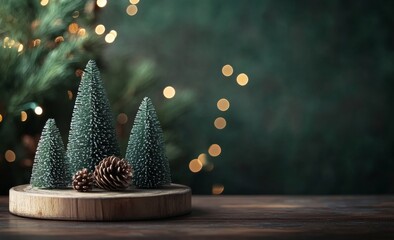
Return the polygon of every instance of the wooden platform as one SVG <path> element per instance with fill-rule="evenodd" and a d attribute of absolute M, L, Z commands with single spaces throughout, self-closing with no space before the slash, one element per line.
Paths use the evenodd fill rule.
<path fill-rule="evenodd" d="M 165 218 L 191 213 L 191 192 L 190 188 L 182 185 L 172 184 L 160 189 L 132 189 L 120 192 L 110 192 L 97 189 L 90 192 L 84 193 L 69 189 L 59 189 L 49 190 L 33 188 L 29 185 L 22 185 L 11 188 L 9 198 L 9 211 L 16 215 L 34 218 L 64 220 L 95 221 L 118 221 Z"/>

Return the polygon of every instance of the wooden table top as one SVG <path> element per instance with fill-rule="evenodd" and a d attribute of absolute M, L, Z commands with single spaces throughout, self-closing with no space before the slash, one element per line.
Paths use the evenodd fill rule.
<path fill-rule="evenodd" d="M 394 196 L 193 196 L 192 205 L 192 213 L 185 216 L 161 220 L 120 222 L 84 222 L 40 220 L 24 218 L 11 215 L 8 211 L 8 197 L 0 197 L 0 239 L 70 239 L 74 240 L 83 239 L 121 239 L 161 237 L 159 239 L 188 239 L 192 238 L 207 239 L 248 239 L 252 238 L 299 239 L 394 239 Z"/>

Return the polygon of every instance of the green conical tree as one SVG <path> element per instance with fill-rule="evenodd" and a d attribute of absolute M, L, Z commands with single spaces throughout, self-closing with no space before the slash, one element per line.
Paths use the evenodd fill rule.
<path fill-rule="evenodd" d="M 38 145 L 34 161 L 30 183 L 33 187 L 46 188 L 63 188 L 70 184 L 71 180 L 65 155 L 65 150 L 64 146 L 59 130 L 56 125 L 54 119 L 48 119 L 45 125 L 40 139 Z"/>
<path fill-rule="evenodd" d="M 67 149 L 67 156 L 70 163 L 70 172 L 74 173 L 81 169 L 86 168 L 93 172 L 96 165 L 104 158 L 112 155 L 119 156 L 120 152 L 117 140 L 114 126 L 112 113 L 108 99 L 97 67 L 95 61 L 90 60 L 87 65 L 83 74 L 76 99 L 72 117 L 68 142 Z"/>
<path fill-rule="evenodd" d="M 165 149 L 162 130 L 154 106 L 149 98 L 145 97 L 142 102 L 137 113 L 132 130 L 131 131 L 126 154 L 126 158 L 132 166 L 134 171 L 133 180 L 134 185 L 139 188 L 156 188 L 171 183 L 170 169 L 168 160 L 165 154 Z"/>

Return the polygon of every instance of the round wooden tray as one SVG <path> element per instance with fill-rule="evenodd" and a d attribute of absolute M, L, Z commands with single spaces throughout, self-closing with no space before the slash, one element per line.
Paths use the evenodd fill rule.
<path fill-rule="evenodd" d="M 172 184 L 159 189 L 130 189 L 120 192 L 112 192 L 95 189 L 91 192 L 83 193 L 70 189 L 40 189 L 32 188 L 31 185 L 22 185 L 11 188 L 9 192 L 9 211 L 14 214 L 25 217 L 61 220 L 100 221 L 117 221 L 164 218 L 186 214 L 191 212 L 191 189 L 186 186 L 176 184 Z"/>

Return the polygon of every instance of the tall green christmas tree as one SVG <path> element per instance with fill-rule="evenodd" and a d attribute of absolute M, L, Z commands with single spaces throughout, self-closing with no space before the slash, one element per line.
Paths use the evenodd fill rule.
<path fill-rule="evenodd" d="M 148 97 L 145 97 L 142 102 L 137 113 L 132 130 L 131 131 L 128 145 L 126 153 L 126 158 L 131 164 L 134 170 L 134 174 L 133 179 L 134 185 L 140 188 L 156 188 L 171 183 L 171 180 L 169 164 L 165 151 L 162 129 L 156 113 L 156 111 L 151 101 Z"/>
<path fill-rule="evenodd" d="M 31 178 L 30 182 L 33 187 L 46 188 L 63 188 L 70 184 L 71 180 L 66 159 L 65 158 L 65 150 L 64 146 L 59 130 L 56 125 L 54 119 L 48 119 L 44 127 L 41 137 L 39 141 L 37 150 L 34 161 Z"/>
<path fill-rule="evenodd" d="M 96 165 L 104 158 L 112 155 L 119 156 L 120 152 L 116 137 L 111 109 L 100 75 L 99 71 L 94 60 L 90 60 L 87 65 L 83 74 L 76 99 L 71 122 L 67 151 L 67 156 L 70 163 L 70 171 L 74 173 L 83 168 L 87 168 L 92 172 Z"/>

